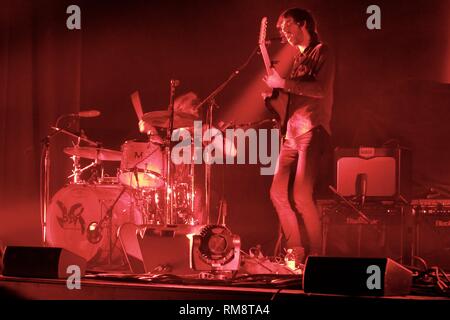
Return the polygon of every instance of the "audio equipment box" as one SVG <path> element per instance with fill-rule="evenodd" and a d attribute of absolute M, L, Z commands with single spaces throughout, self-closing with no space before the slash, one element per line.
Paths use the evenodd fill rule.
<path fill-rule="evenodd" d="M 367 202 L 364 207 L 358 208 L 368 220 L 363 219 L 355 210 L 344 203 L 330 200 L 320 200 L 318 205 L 322 218 L 323 243 L 322 254 L 329 256 L 352 257 L 388 257 L 406 264 L 411 264 L 415 228 L 414 220 L 410 206 L 391 201 Z"/>
<path fill-rule="evenodd" d="M 362 195 L 369 200 L 378 200 L 387 199 L 400 200 L 405 202 L 410 199 L 411 189 L 411 154 L 409 150 L 404 148 L 379 148 L 371 147 L 349 148 L 338 148 L 335 149 L 335 185 L 338 193 L 345 197 L 351 197 Z"/>
<path fill-rule="evenodd" d="M 415 237 L 416 255 L 426 261 L 429 266 L 437 266 L 447 271 L 450 271 L 450 199 L 415 199 L 411 201 L 412 211 L 415 217 L 416 229 Z"/>

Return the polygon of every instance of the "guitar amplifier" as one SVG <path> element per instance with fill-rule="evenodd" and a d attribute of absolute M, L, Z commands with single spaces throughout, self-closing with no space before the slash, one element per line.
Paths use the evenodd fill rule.
<path fill-rule="evenodd" d="M 358 148 L 335 148 L 335 185 L 337 190 L 342 196 L 349 197 L 353 197 L 361 194 L 361 188 L 364 188 L 364 192 L 367 199 L 382 200 L 406 200 L 410 199 L 411 189 L 411 155 L 409 149 L 399 148 L 385 148 L 362 147 Z M 363 181 L 364 186 L 360 186 Z"/>
<path fill-rule="evenodd" d="M 317 204 L 322 216 L 323 246 L 322 251 L 322 255 L 339 257 L 387 257 L 407 264 L 411 264 L 411 260 L 414 231 L 414 220 L 409 206 L 401 204 L 396 204 L 392 201 L 369 202 L 360 210 L 368 220 L 363 219 L 355 210 L 343 203 L 329 200 L 320 200 Z"/>
<path fill-rule="evenodd" d="M 416 219 L 416 254 L 427 262 L 429 266 L 437 266 L 447 271 L 450 271 L 450 199 L 415 199 L 410 202 Z"/>

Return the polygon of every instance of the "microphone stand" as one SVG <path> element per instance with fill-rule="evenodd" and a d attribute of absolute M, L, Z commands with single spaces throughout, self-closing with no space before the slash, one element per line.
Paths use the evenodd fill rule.
<path fill-rule="evenodd" d="M 55 127 L 50 127 L 56 131 L 52 134 L 52 135 L 59 132 L 63 133 L 67 135 L 75 138 L 85 142 L 93 146 L 99 147 L 101 144 L 100 142 L 96 142 L 88 139 L 88 138 L 81 136 L 79 136 L 76 134 L 61 128 Z"/>
<path fill-rule="evenodd" d="M 174 105 L 175 87 L 179 84 L 177 80 L 170 80 L 170 93 L 168 110 L 169 112 L 169 121 L 165 145 L 165 153 L 167 157 L 166 162 L 166 173 L 167 177 L 166 186 L 166 199 L 165 216 L 167 225 L 172 225 L 176 224 L 176 219 L 173 215 L 173 185 L 171 167 L 171 160 L 172 142 L 171 140 L 174 123 Z"/>
<path fill-rule="evenodd" d="M 356 212 L 361 219 L 365 222 L 370 225 L 372 221 L 360 210 L 349 201 L 336 190 L 333 186 L 329 185 L 329 189 L 336 195 L 349 207 L 355 212 Z M 362 229 L 362 224 L 358 222 L 358 233 L 357 246 L 358 256 L 361 256 L 361 249 Z M 382 233 L 378 226 L 375 226 L 378 233 Z"/>
<path fill-rule="evenodd" d="M 50 138 L 59 132 L 54 130 L 54 132 L 46 136 L 42 141 L 41 168 L 41 172 L 40 199 L 41 222 L 42 228 L 42 236 L 43 246 L 46 247 L 47 245 L 47 234 L 46 230 L 47 226 L 47 217 L 49 201 L 50 181 Z M 43 165 L 42 163 L 43 159 Z"/>
<path fill-rule="evenodd" d="M 210 130 L 212 128 L 213 112 L 214 108 L 219 108 L 215 101 L 216 96 L 240 73 L 250 62 L 259 49 L 259 45 L 255 47 L 255 48 L 244 63 L 230 74 L 230 76 L 221 84 L 207 97 L 196 107 L 199 109 L 204 105 L 208 103 L 207 118 L 207 123 L 206 130 Z M 211 190 L 211 165 L 205 162 L 205 208 L 206 224 L 210 224 L 210 212 Z"/>
<path fill-rule="evenodd" d="M 370 224 L 371 222 L 371 220 L 361 211 L 343 196 L 336 190 L 333 186 L 329 185 L 329 189 L 336 195 L 348 206 L 362 218 L 366 223 Z"/>

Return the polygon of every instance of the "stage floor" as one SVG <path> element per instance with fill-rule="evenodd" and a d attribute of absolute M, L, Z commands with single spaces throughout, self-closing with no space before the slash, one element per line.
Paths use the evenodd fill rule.
<path fill-rule="evenodd" d="M 103 279 L 93 278 L 85 278 L 81 280 L 81 288 L 69 290 L 65 279 L 43 279 L 8 277 L 0 276 L 0 288 L 6 293 L 13 294 L 9 297 L 22 299 L 43 300 L 244 300 L 279 301 L 301 301 L 306 302 L 355 300 L 384 301 L 394 302 L 398 301 L 416 303 L 422 301 L 445 301 L 450 302 L 450 298 L 434 295 L 427 296 L 414 294 L 405 296 L 373 297 L 351 297 L 342 295 L 320 294 L 305 293 L 302 289 L 274 288 L 273 285 L 254 284 L 250 282 L 246 284 L 232 285 L 226 283 L 220 284 L 220 281 L 203 281 L 204 284 L 146 283 L 141 280 L 119 279 L 121 278 L 103 276 Z"/>

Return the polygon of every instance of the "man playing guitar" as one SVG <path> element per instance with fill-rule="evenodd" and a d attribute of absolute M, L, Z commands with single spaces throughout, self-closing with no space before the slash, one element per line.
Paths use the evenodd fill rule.
<path fill-rule="evenodd" d="M 333 97 L 334 73 L 334 59 L 328 47 L 319 40 L 314 19 L 308 11 L 300 8 L 293 8 L 285 11 L 280 15 L 277 25 L 282 35 L 290 45 L 298 49 L 289 77 L 285 79 L 281 77 L 275 69 L 270 67 L 264 80 L 269 87 L 277 91 L 277 98 L 266 97 L 266 103 L 275 105 L 276 100 L 284 102 L 284 108 L 272 108 L 277 111 L 282 127 L 286 130 L 270 192 L 271 199 L 277 212 L 286 241 L 286 247 L 292 249 L 296 255 L 298 264 L 304 263 L 306 245 L 308 254 L 321 254 L 322 236 L 320 215 L 313 198 L 314 187 L 318 173 L 321 158 L 330 148 L 330 125 Z M 295 206 L 291 206 L 289 199 L 289 179 L 294 173 L 295 177 L 293 184 L 293 198 Z M 303 219 L 307 237 L 301 237 L 297 215 Z"/>

